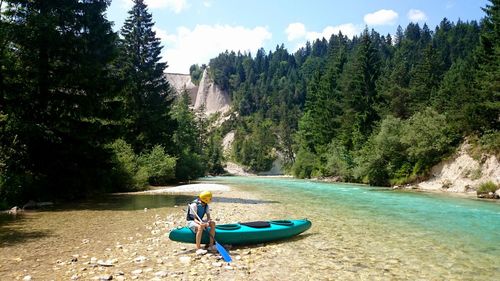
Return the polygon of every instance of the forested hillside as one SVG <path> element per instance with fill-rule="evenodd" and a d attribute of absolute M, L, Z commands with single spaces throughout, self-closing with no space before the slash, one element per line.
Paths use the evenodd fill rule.
<path fill-rule="evenodd" d="M 289 172 L 298 177 L 336 177 L 340 180 L 382 185 L 408 183 L 426 175 L 431 167 L 455 149 L 465 136 L 472 136 L 483 151 L 498 153 L 500 144 L 499 123 L 500 58 L 499 15 L 499 1 L 494 1 L 484 9 L 486 17 L 480 22 L 452 22 L 445 18 L 434 29 L 411 22 L 406 28 L 398 27 L 394 36 L 380 34 L 373 30 L 365 29 L 362 34 L 351 39 L 341 33 L 309 43 L 293 54 L 286 50 L 283 45 L 267 53 L 262 48 L 253 56 L 247 53 L 224 52 L 210 61 L 209 70 L 215 82 L 231 94 L 236 116 L 222 128 L 221 132 L 236 131 L 232 158 L 256 172 L 267 170 L 278 153 L 282 154 Z"/>

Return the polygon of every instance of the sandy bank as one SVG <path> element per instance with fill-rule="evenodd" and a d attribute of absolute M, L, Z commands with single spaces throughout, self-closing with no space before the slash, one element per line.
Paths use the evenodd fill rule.
<path fill-rule="evenodd" d="M 204 183 L 202 184 L 191 184 L 183 185 L 172 187 L 168 187 L 151 190 L 145 191 L 141 193 L 145 193 L 149 194 L 153 193 L 187 193 L 196 192 L 209 191 L 216 192 L 214 191 L 226 192 L 231 190 L 230 186 L 219 184 L 210 184 Z"/>

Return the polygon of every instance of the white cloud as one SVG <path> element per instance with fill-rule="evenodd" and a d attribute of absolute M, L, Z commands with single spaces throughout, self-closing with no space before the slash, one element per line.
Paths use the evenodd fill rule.
<path fill-rule="evenodd" d="M 423 22 L 427 20 L 427 16 L 426 15 L 423 11 L 416 9 L 410 9 L 407 15 L 409 20 L 413 22 Z"/>
<path fill-rule="evenodd" d="M 190 6 L 187 0 L 145 0 L 146 5 L 151 9 L 161 9 L 166 8 L 172 11 L 177 14 L 188 8 Z M 121 0 L 122 2 L 122 6 L 127 9 L 130 9 L 133 5 L 133 1 L 131 0 Z"/>
<path fill-rule="evenodd" d="M 306 29 L 304 25 L 304 24 L 297 22 L 295 23 L 293 23 L 289 24 L 285 31 L 287 35 L 288 41 L 293 41 L 297 39 L 303 38 L 306 34 Z"/>
<path fill-rule="evenodd" d="M 192 30 L 186 27 L 180 27 L 172 34 L 160 29 L 156 29 L 157 36 L 161 39 L 164 47 L 162 55 L 164 61 L 167 61 L 168 65 L 167 72 L 184 73 L 188 73 L 190 65 L 197 64 L 208 63 L 210 59 L 215 57 L 220 53 L 226 50 L 241 51 L 251 51 L 254 55 L 257 50 L 263 46 L 265 41 L 271 39 L 272 35 L 266 27 L 259 26 L 252 29 L 240 26 L 220 25 L 197 25 Z"/>
<path fill-rule="evenodd" d="M 364 22 L 368 25 L 391 25 L 395 24 L 398 18 L 398 14 L 394 11 L 392 10 L 388 10 L 382 9 L 373 13 L 366 14 L 364 17 Z"/>
<path fill-rule="evenodd" d="M 207 7 L 208 8 L 212 6 L 212 2 L 207 0 L 204 0 L 203 2 L 203 6 Z"/>

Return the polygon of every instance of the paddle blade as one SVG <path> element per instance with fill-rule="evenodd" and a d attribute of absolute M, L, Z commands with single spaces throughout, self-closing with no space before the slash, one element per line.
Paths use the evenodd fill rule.
<path fill-rule="evenodd" d="M 215 244 L 216 248 L 221 255 L 224 260 L 224 261 L 229 262 L 233 261 L 232 260 L 229 254 L 224 247 L 217 242 Z"/>

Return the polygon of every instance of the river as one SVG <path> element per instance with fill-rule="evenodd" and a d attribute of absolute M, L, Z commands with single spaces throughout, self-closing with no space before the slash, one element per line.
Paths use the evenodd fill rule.
<path fill-rule="evenodd" d="M 313 226 L 309 232 L 310 236 L 301 240 L 297 247 L 309 254 L 304 259 L 304 264 L 315 263 L 331 274 L 333 279 L 342 278 L 390 279 L 431 280 L 498 280 L 500 273 L 500 202 L 485 201 L 457 195 L 402 191 L 357 185 L 338 184 L 283 178 L 245 177 L 212 178 L 215 182 L 236 186 L 264 194 L 265 199 L 278 201 L 286 205 L 287 211 L 281 217 L 308 218 L 313 222 Z M 338 270 L 350 271 L 354 274 L 346 274 Z"/>
<path fill-rule="evenodd" d="M 193 195 L 113 195 L 97 199 L 57 206 L 51 209 L 27 213 L 17 217 L 0 216 L 0 280 L 20 280 L 29 275 L 35 280 L 85 280 L 103 273 L 114 275 L 113 280 L 134 277 L 144 279 L 199 280 L 201 272 L 211 268 L 209 273 L 216 279 L 248 280 L 498 280 L 500 273 L 500 204 L 496 202 L 479 200 L 470 197 L 408 191 L 401 191 L 357 185 L 325 183 L 287 178 L 257 177 L 217 177 L 205 179 L 201 182 L 226 184 L 239 192 L 232 199 L 223 193 L 214 197 L 214 213 L 223 212 L 219 223 L 229 223 L 240 219 L 266 219 L 309 218 L 312 222 L 312 228 L 294 239 L 246 248 L 229 249 L 232 256 L 241 256 L 233 264 L 231 270 L 218 266 L 213 257 L 195 258 L 190 246 L 167 240 L 168 228 L 182 224 L 185 216 L 181 206 L 190 201 Z M 114 259 L 114 267 L 97 267 L 89 260 L 94 259 Z M 189 268 L 178 261 L 185 255 L 191 260 Z M 242 199 L 240 194 L 252 194 L 256 199 Z M 135 275 L 130 273 L 138 270 L 142 272 Z"/>

